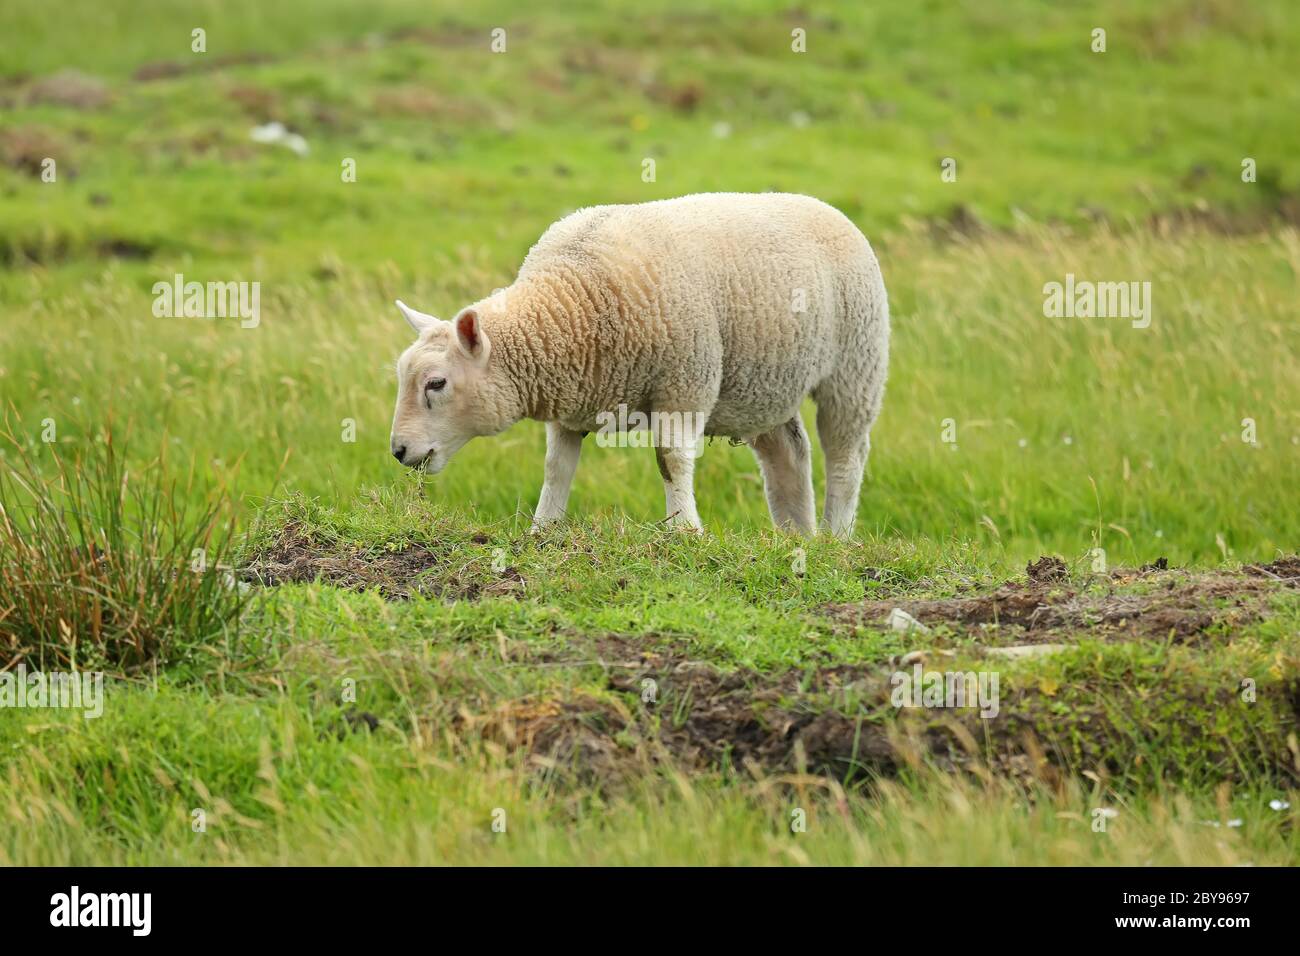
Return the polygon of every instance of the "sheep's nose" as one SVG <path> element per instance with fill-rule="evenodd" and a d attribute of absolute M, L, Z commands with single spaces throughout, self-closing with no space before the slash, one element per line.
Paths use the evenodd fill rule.
<path fill-rule="evenodd" d="M 407 449 L 405 445 L 392 447 L 392 455 L 400 462 L 404 462 Z"/>

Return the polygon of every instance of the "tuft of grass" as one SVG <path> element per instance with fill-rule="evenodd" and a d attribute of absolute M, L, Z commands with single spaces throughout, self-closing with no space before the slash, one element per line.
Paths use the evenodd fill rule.
<path fill-rule="evenodd" d="M 50 454 L 39 454 L 8 431 L 2 437 L 7 447 L 0 465 L 0 667 L 9 668 L 28 661 L 39 667 L 110 667 L 129 672 L 148 664 L 174 661 L 191 648 L 236 627 L 247 599 L 235 584 L 227 561 L 231 538 L 221 532 L 230 508 L 221 493 L 198 498 L 170 477 L 164 458 L 140 467 L 129 466 L 108 428 L 85 452 L 65 453 L 53 442 Z"/>

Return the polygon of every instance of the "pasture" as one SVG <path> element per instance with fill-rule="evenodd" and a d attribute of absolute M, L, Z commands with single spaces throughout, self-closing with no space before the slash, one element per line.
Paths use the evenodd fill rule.
<path fill-rule="evenodd" d="M 1293 864 L 1300 861 L 1300 559 L 1300 297 L 1300 88 L 1288 80 L 1300 55 L 1300 20 L 1286 1 L 1152 0 L 1077 8 L 1026 0 L 979 6 L 931 2 L 808 8 L 763 0 L 610 2 L 592 8 L 412 2 L 151 3 L 134 12 L 73 0 L 58 15 L 10 4 L 0 11 L 0 506 L 0 668 L 104 670 L 104 714 L 0 706 L 0 863 Z M 874 244 L 891 298 L 893 362 L 852 541 L 793 538 L 773 531 L 750 449 L 713 441 L 696 466 L 703 537 L 664 528 L 662 487 L 651 449 L 585 446 L 565 524 L 528 534 L 542 472 L 544 427 L 534 422 L 470 444 L 435 478 L 400 468 L 388 453 L 396 357 L 411 337 L 392 300 L 443 316 L 509 282 L 532 241 L 569 210 L 718 190 L 807 192 L 846 212 Z M 998 708 L 896 706 L 894 676 L 916 673 L 997 674 Z M 257 314 L 199 318 L 160 304 L 159 283 L 258 283 Z M 1045 287 L 1068 280 L 1146 288 L 1147 315 L 1053 314 Z M 899 608 L 925 630 L 889 624 Z"/>

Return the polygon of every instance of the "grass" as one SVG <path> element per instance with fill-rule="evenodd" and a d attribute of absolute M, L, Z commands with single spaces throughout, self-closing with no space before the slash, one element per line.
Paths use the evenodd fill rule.
<path fill-rule="evenodd" d="M 1296 690 L 1300 619 L 1294 588 L 1241 570 L 1297 550 L 1300 361 L 1292 344 L 1300 253 L 1296 214 L 1297 90 L 1284 81 L 1300 47 L 1300 22 L 1284 2 L 1113 2 L 1073 10 L 1026 0 L 986 8 L 923 2 L 804 13 L 760 0 L 698 8 L 672 0 L 565 11 L 420 3 L 151 4 L 147 17 L 77 0 L 56 23 L 16 5 L 1 11 L 0 92 L 0 384 L 13 435 L 0 452 L 0 663 L 108 669 L 105 716 L 0 708 L 0 863 L 1295 864 L 1297 795 Z M 697 466 L 702 540 L 664 530 L 660 482 L 649 450 L 586 448 L 565 526 L 528 536 L 545 438 L 536 422 L 470 445 L 434 480 L 399 470 L 387 453 L 394 359 L 408 339 L 393 298 L 442 315 L 508 281 L 546 225 L 582 204 L 639 201 L 711 189 L 802 191 L 832 202 L 860 224 L 881 257 L 894 319 L 893 365 L 853 543 L 774 534 L 750 451 L 716 441 Z M 830 608 L 945 600 L 989 592 L 1043 553 L 1062 555 L 1068 571 L 1043 600 L 1135 601 L 1204 585 L 1203 622 L 1137 632 L 1081 619 L 1053 634 L 939 622 L 910 635 Z M 886 681 L 919 648 L 929 666 L 1000 674 L 1000 718 L 893 709 Z M 1152 322 L 1047 317 L 1043 285 L 1076 278 L 1152 283 Z M 185 279 L 261 282 L 260 322 L 155 317 L 153 284 Z M 250 140 L 250 127 L 276 119 L 307 138 L 307 156 Z M 1070 649 L 1048 657 L 996 660 L 988 649 L 1052 638 Z M 1161 557 L 1188 572 L 1115 576 Z M 494 26 L 507 28 L 507 53 L 487 49 Z M 230 587 L 223 566 L 238 563 L 248 591 Z M 207 29 L 208 53 L 189 51 L 194 27 Z M 206 572 L 188 572 L 193 548 L 207 548 Z M 807 29 L 808 53 L 790 51 L 792 29 Z M 1107 52 L 1089 50 L 1094 27 L 1107 28 Z M 956 183 L 939 177 L 942 158 L 957 159 Z M 109 423 L 131 442 L 105 445 Z"/>
<path fill-rule="evenodd" d="M 873 435 L 873 455 L 860 520 L 865 531 L 887 538 L 978 540 L 1018 563 L 1049 550 L 1076 556 L 1102 546 L 1117 560 L 1143 563 L 1163 554 L 1176 561 L 1265 557 L 1291 547 L 1300 529 L 1300 504 L 1281 492 L 1300 463 L 1300 416 L 1291 397 L 1300 369 L 1286 341 L 1299 247 L 1291 233 L 1230 239 L 1198 231 L 1169 238 L 1103 233 L 1082 238 L 1043 230 L 938 250 L 924 239 L 898 240 L 882 252 L 894 299 L 895 354 L 885 411 Z M 294 489 L 345 509 L 362 488 L 408 482 L 385 452 L 395 386 L 389 365 L 407 341 L 404 322 L 386 304 L 403 291 L 355 277 L 281 290 L 286 312 L 265 316 L 258 329 L 240 329 L 235 320 L 156 319 L 147 292 L 103 276 L 71 299 L 41 300 L 8 329 L 0 370 L 36 441 L 41 420 L 52 417 L 68 445 L 88 441 L 105 404 L 130 420 L 142 448 L 169 442 L 212 484 L 228 482 L 237 461 L 244 490 L 266 494 L 285 473 Z M 545 438 L 540 424 L 526 423 L 495 439 L 471 443 L 440 480 L 422 484 L 423 494 L 478 521 L 501 521 L 534 505 Z M 587 443 L 574 492 L 575 513 L 658 520 L 662 496 L 652 455 Z M 1041 286 L 1066 275 L 1152 276 L 1155 314 L 1150 329 L 1133 329 L 1126 320 L 1043 319 Z M 702 518 L 712 528 L 750 529 L 769 520 L 750 451 L 715 441 L 700 461 L 697 481 Z M 98 321 L 106 297 L 115 302 L 113 331 L 89 350 L 74 345 Z M 97 399 L 104 368 L 132 370 Z M 1242 441 L 1245 418 L 1255 423 L 1255 444 Z M 946 420 L 952 420 L 956 442 L 944 442 Z"/>
<path fill-rule="evenodd" d="M 5 436 L 11 459 L 0 476 L 0 548 L 6 559 L 0 567 L 0 615 L 6 660 L 38 669 L 129 670 L 177 662 L 237 626 L 245 601 L 233 579 L 229 537 L 216 534 L 229 518 L 222 499 L 195 502 L 192 489 L 181 487 L 168 475 L 165 461 L 154 462 L 140 473 L 127 466 L 109 430 L 83 453 L 53 454 L 52 474 L 47 477 L 26 445 L 10 434 Z"/>

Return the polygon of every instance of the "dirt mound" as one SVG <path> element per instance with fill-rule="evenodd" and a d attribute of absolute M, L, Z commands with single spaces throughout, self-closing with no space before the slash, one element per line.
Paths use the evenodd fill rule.
<path fill-rule="evenodd" d="M 67 178 L 74 176 L 75 171 L 67 159 L 68 149 L 63 140 L 44 128 L 29 126 L 0 129 L 0 164 L 35 177 L 40 177 L 44 171 L 47 158 L 55 160 L 57 175 Z"/>
<path fill-rule="evenodd" d="M 455 569 L 452 554 L 421 545 L 410 545 L 394 551 L 371 551 L 323 546 L 298 525 L 292 524 L 285 527 L 270 547 L 256 555 L 240 569 L 240 580 L 264 586 L 318 582 L 358 590 L 373 590 L 389 599 L 403 599 L 415 594 L 453 600 L 468 600 L 523 593 L 527 584 L 516 568 L 506 567 L 496 573 L 493 580 L 483 581 L 471 576 L 466 568 Z"/>
<path fill-rule="evenodd" d="M 1042 584 L 1068 580 L 1070 572 L 1062 559 L 1052 556 L 1043 556 L 1035 561 L 1029 563 L 1026 568 L 1026 574 L 1031 582 Z"/>
<path fill-rule="evenodd" d="M 1300 583 L 1300 556 L 1288 556 L 1267 564 L 1246 566 L 1243 570 L 1248 575 L 1278 580 L 1295 586 Z"/>
<path fill-rule="evenodd" d="M 488 738 L 512 748 L 523 748 L 539 766 L 569 770 L 585 780 L 614 781 L 647 764 L 665 763 L 680 769 L 745 768 L 758 772 L 815 772 L 852 780 L 870 773 L 893 773 L 901 759 L 883 724 L 812 705 L 810 699 L 849 691 L 873 699 L 873 706 L 890 707 L 887 676 L 880 668 L 836 667 L 766 676 L 750 670 L 722 671 L 669 651 L 648 646 L 644 639 L 610 635 L 595 643 L 596 663 L 606 672 L 605 688 L 618 696 L 585 696 L 565 701 L 514 701 L 478 718 L 461 718 Z"/>
<path fill-rule="evenodd" d="M 892 611 L 898 607 L 927 626 L 944 625 L 961 631 L 996 626 L 1028 642 L 1051 641 L 1070 634 L 1085 634 L 1111 640 L 1146 638 L 1185 642 L 1207 638 L 1215 628 L 1237 626 L 1258 620 L 1267 614 L 1267 595 L 1300 579 L 1300 558 L 1286 558 L 1264 566 L 1249 567 L 1240 572 L 1170 572 L 1164 559 L 1136 570 L 1117 569 L 1100 585 L 1083 583 L 1075 587 L 1062 560 L 1045 556 L 1027 566 L 1027 582 L 1006 582 L 990 593 L 931 599 L 902 599 L 831 605 L 825 610 L 838 621 L 850 625 L 885 626 Z M 1115 587 L 1139 581 L 1146 585 L 1142 591 L 1122 592 Z"/>
<path fill-rule="evenodd" d="M 1115 697 L 1116 687 L 1080 685 L 1062 712 L 1065 697 L 1055 686 L 1032 683 L 1001 688 L 1000 715 L 995 720 L 981 720 L 976 709 L 895 708 L 893 667 L 836 666 L 763 674 L 749 669 L 721 671 L 654 642 L 654 638 L 611 635 L 565 652 L 582 658 L 582 663 L 600 667 L 605 681 L 599 690 L 568 698 L 512 700 L 478 716 L 461 711 L 458 730 L 476 730 L 482 737 L 510 750 L 522 751 L 536 767 L 589 784 L 618 786 L 659 765 L 687 771 L 723 770 L 757 775 L 808 773 L 827 775 L 845 783 L 892 775 L 923 760 L 943 770 L 973 769 L 1028 781 L 1059 782 L 1064 775 L 1085 770 L 1122 778 L 1127 773 L 1148 773 L 1137 738 L 1151 745 L 1152 729 Z M 1245 746 L 1255 767 L 1270 767 L 1281 780 L 1293 781 L 1298 769 L 1286 741 L 1300 715 L 1300 684 L 1270 686 L 1261 695 L 1281 694 L 1282 727 L 1253 733 L 1245 741 L 1207 738 L 1198 731 L 1207 714 L 1239 706 L 1233 686 L 1169 688 L 1162 703 L 1176 716 L 1164 733 L 1177 740 L 1192 733 L 1218 779 L 1235 779 Z M 574 662 L 578 657 L 544 656 L 551 663 Z"/>
<path fill-rule="evenodd" d="M 520 754 L 547 775 L 604 785 L 632 781 L 655 767 L 764 774 L 819 773 L 845 782 L 891 775 L 921 759 L 942 769 L 970 769 L 1049 781 L 1084 770 L 1134 778 L 1168 771 L 1143 763 L 1156 735 L 1184 754 L 1193 740 L 1197 773 L 1230 779 L 1242 765 L 1267 766 L 1289 781 L 1297 766 L 1285 744 L 1300 712 L 1300 684 L 1261 680 L 1260 701 L 1274 696 L 1271 707 L 1242 711 L 1236 684 L 1205 680 L 1194 670 L 1143 684 L 1144 674 L 1081 673 L 1067 685 L 1050 679 L 1003 683 L 997 713 L 987 720 L 973 705 L 895 706 L 897 675 L 925 663 L 925 656 L 871 664 L 823 664 L 770 673 L 744 668 L 725 670 L 690 658 L 679 643 L 651 635 L 575 636 L 565 650 L 533 651 L 526 664 L 596 669 L 596 685 L 502 702 L 463 703 L 449 719 L 457 731 Z M 952 597 L 861 602 L 824 608 L 838 623 L 885 627 L 890 611 L 899 607 L 932 628 L 971 630 L 997 625 L 996 646 L 1015 638 L 1016 651 L 1093 636 L 1203 644 L 1223 630 L 1267 616 L 1272 596 L 1295 587 L 1296 558 L 1287 558 L 1235 572 L 1169 570 L 1165 561 L 1074 581 L 1060 558 L 1044 557 L 1027 566 L 1026 579 Z M 398 598 L 416 593 L 462 598 L 521 591 L 525 584 L 512 567 L 487 579 L 481 556 L 460 558 L 454 550 L 414 544 L 394 551 L 361 551 L 315 540 L 305 528 L 291 525 L 243 570 L 244 578 L 267 585 L 318 580 Z M 1241 734 L 1205 734 L 1203 728 L 1231 713 Z M 938 655 L 945 636 L 941 629 L 928 635 Z"/>
<path fill-rule="evenodd" d="M 147 82 L 170 79 L 195 73 L 219 70 L 234 66 L 260 65 L 275 62 L 275 58 L 269 54 L 251 53 L 197 57 L 184 62 L 176 61 L 158 61 L 142 64 L 132 74 L 133 79 L 140 82 Z"/>
<path fill-rule="evenodd" d="M 48 104 L 86 110 L 100 109 L 110 102 L 110 95 L 103 81 L 98 78 L 73 69 L 66 69 L 34 81 L 28 86 L 25 92 L 27 103 L 33 105 Z"/>

